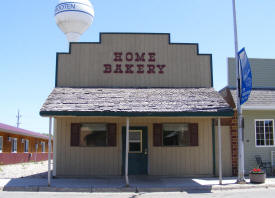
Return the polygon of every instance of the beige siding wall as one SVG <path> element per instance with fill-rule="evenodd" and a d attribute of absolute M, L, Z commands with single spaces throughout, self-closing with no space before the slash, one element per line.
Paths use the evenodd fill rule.
<path fill-rule="evenodd" d="M 149 152 L 148 157 L 148 171 L 149 175 L 189 176 L 209 176 L 213 174 L 213 163 L 212 140 L 212 123 L 210 118 L 130 118 L 130 126 L 144 126 L 148 127 L 148 148 Z M 126 118 L 80 117 L 62 118 L 56 118 L 56 140 L 57 144 L 56 149 L 57 153 L 56 158 L 56 176 L 83 176 L 106 175 L 121 175 L 122 159 L 122 152 L 121 129 L 125 124 Z M 117 123 L 117 147 L 70 147 L 70 124 L 78 122 L 113 123 Z M 199 123 L 199 147 L 153 147 L 153 123 L 185 123 L 183 122 L 195 123 Z"/>
<path fill-rule="evenodd" d="M 255 119 L 273 119 L 275 122 L 275 111 L 243 111 L 244 121 L 244 146 L 245 166 L 245 172 L 247 175 L 250 169 L 257 167 L 256 161 L 255 159 L 255 155 L 261 155 L 263 161 L 267 162 L 271 162 L 271 151 L 275 151 L 275 146 L 269 147 L 256 147 L 255 136 Z"/>
<path fill-rule="evenodd" d="M 101 43 L 75 43 L 70 45 L 70 54 L 58 54 L 57 86 L 62 87 L 211 87 L 211 55 L 197 55 L 197 45 L 193 44 L 169 44 L 169 34 L 102 34 Z M 127 52 L 138 53 L 140 54 L 145 53 L 146 62 L 126 61 L 125 55 Z M 166 65 L 161 75 L 156 67 L 156 74 L 147 74 L 147 64 L 160 65 Z M 123 62 L 114 62 L 114 52 L 123 52 Z M 134 64 L 133 69 L 134 73 L 130 74 L 125 73 L 125 64 Z M 104 73 L 104 64 L 112 64 L 112 73 Z M 124 73 L 113 73 L 116 64 L 121 64 Z M 137 72 L 137 64 L 144 64 L 144 74 L 138 74 Z M 150 62 L 147 55 L 150 51 L 155 53 L 155 62 Z"/>
<path fill-rule="evenodd" d="M 268 88 L 275 87 L 275 77 L 274 79 L 275 73 L 275 59 L 258 59 L 252 58 L 250 59 L 249 59 L 251 67 L 252 73 L 252 87 L 255 88 Z M 228 85 L 231 87 L 236 87 L 236 80 L 235 63 L 235 59 L 229 57 L 228 62 Z"/>
<path fill-rule="evenodd" d="M 149 168 L 150 175 L 180 176 L 194 176 L 192 175 L 201 176 L 208 176 L 213 174 L 212 136 L 212 130 L 211 119 L 195 119 L 176 118 L 172 119 L 161 119 L 155 120 L 156 122 L 165 123 L 171 122 L 172 123 L 188 122 L 193 123 L 197 122 L 199 125 L 199 146 L 195 147 L 152 147 L 152 124 L 149 129 L 150 133 L 149 134 L 150 140 L 149 163 Z"/>
<path fill-rule="evenodd" d="M 231 145 L 231 141 L 230 126 L 221 126 L 221 136 L 222 142 L 221 140 L 222 159 L 222 175 L 226 177 L 232 176 L 232 164 Z M 215 143 L 216 147 L 215 151 L 216 161 L 216 174 L 218 177 L 219 173 L 219 151 L 218 132 L 218 127 L 215 127 Z"/>
<path fill-rule="evenodd" d="M 101 123 L 107 121 L 117 122 L 114 120 L 108 120 L 96 118 L 92 119 L 88 118 L 57 118 L 56 121 L 57 126 L 56 127 L 56 140 L 57 144 L 56 149 L 56 176 L 82 176 L 105 175 L 119 175 L 121 167 L 121 149 L 119 146 L 115 147 L 70 147 L 70 131 L 71 123 L 88 122 Z M 120 132 L 118 129 L 117 137 L 120 137 Z M 120 138 L 117 138 L 118 142 L 117 142 L 120 146 Z"/>

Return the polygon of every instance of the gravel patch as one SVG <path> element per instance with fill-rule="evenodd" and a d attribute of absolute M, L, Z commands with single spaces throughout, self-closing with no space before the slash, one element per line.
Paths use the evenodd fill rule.
<path fill-rule="evenodd" d="M 46 178 L 48 173 L 48 161 L 39 161 L 41 162 L 36 162 L 22 163 L 7 165 L 0 165 L 0 179 L 22 178 L 24 177 L 33 178 Z"/>

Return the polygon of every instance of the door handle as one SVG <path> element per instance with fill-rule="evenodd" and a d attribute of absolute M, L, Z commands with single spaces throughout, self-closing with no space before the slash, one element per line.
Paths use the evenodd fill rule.
<path fill-rule="evenodd" d="M 144 154 L 147 155 L 148 153 L 148 151 L 146 147 L 144 150 Z"/>

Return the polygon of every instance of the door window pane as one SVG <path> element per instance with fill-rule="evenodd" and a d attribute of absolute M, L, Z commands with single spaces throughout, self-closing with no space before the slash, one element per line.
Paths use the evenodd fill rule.
<path fill-rule="evenodd" d="M 142 131 L 140 130 L 130 130 L 129 133 L 129 152 L 135 153 L 140 152 L 142 152 Z"/>

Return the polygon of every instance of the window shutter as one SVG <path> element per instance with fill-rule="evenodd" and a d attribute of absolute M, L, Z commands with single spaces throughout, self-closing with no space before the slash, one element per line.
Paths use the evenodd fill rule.
<path fill-rule="evenodd" d="M 198 123 L 191 123 L 189 124 L 190 136 L 190 145 L 193 146 L 198 146 Z"/>
<path fill-rule="evenodd" d="M 164 145 L 161 143 L 163 143 L 163 139 L 162 135 L 163 137 L 162 130 L 162 124 L 153 124 L 153 145 L 156 146 L 160 146 Z"/>
<path fill-rule="evenodd" d="M 116 146 L 116 124 L 107 124 L 108 136 L 107 140 L 108 142 L 108 146 Z"/>
<path fill-rule="evenodd" d="M 71 146 L 79 146 L 80 142 L 80 126 L 82 125 L 74 123 L 72 124 L 71 125 Z"/>

